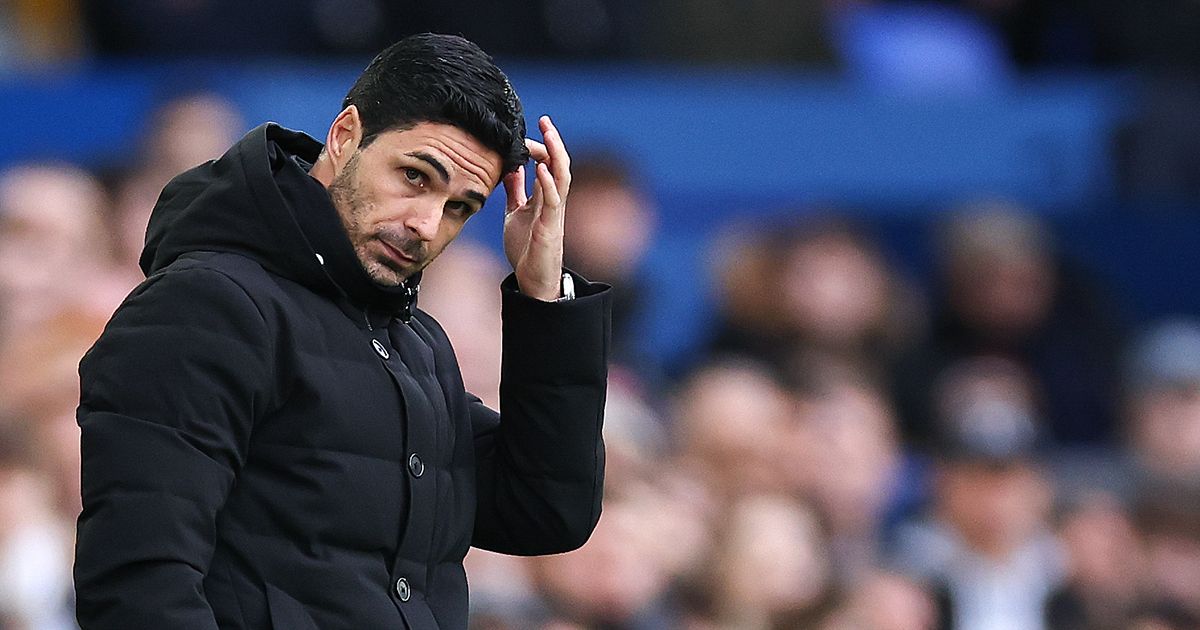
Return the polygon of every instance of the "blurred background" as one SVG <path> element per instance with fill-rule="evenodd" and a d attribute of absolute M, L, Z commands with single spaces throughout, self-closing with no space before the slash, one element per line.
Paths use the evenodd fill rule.
<path fill-rule="evenodd" d="M 506 0 L 450 3 L 430 0 L 1 0 L 0 5 L 0 630 L 73 629 L 70 572 L 78 495 L 77 362 L 140 275 L 136 265 L 149 212 L 162 186 L 177 173 L 218 155 L 248 129 L 268 119 L 322 137 L 347 88 L 376 51 L 403 35 L 430 30 L 465 34 L 495 55 L 512 79 L 531 119 L 552 114 L 574 155 L 567 249 L 568 266 L 615 286 L 614 351 L 605 431 L 609 462 L 604 515 L 592 540 L 578 552 L 538 559 L 469 554 L 475 629 L 751 629 L 885 630 L 1194 629 L 1200 627 L 1200 281 L 1200 4 L 1192 0 L 645 0 Z M 495 199 L 426 275 L 420 305 L 441 318 L 455 343 L 469 388 L 494 405 L 498 398 L 502 200 Z"/>

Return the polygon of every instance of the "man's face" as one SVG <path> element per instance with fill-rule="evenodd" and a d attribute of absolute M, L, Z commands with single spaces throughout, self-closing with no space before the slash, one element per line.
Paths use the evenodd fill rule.
<path fill-rule="evenodd" d="M 478 211 L 501 177 L 502 163 L 500 156 L 460 128 L 446 124 L 423 122 L 405 130 L 394 130 L 381 133 L 367 147 L 356 150 L 328 189 L 361 264 L 375 283 L 387 286 L 397 286 L 437 257 L 460 232 L 468 218 Z"/>
<path fill-rule="evenodd" d="M 975 550 L 1001 560 L 1026 543 L 1045 526 L 1053 494 L 1043 473 L 1029 462 L 1019 459 L 997 461 L 966 459 L 945 462 L 939 466 L 937 481 L 937 500 L 941 516 Z"/>

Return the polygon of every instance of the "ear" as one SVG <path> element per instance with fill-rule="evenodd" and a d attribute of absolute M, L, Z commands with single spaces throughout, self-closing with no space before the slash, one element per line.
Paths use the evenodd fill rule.
<path fill-rule="evenodd" d="M 334 119 L 327 134 L 325 150 L 331 161 L 335 171 L 339 173 L 359 147 L 362 139 L 362 124 L 356 105 L 349 105 Z"/>

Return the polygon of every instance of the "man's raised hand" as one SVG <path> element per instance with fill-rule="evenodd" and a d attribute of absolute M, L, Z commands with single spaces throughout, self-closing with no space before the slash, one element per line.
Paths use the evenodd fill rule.
<path fill-rule="evenodd" d="M 559 133 L 548 116 L 543 116 L 538 120 L 544 143 L 526 138 L 526 144 L 535 163 L 535 180 L 532 197 L 526 195 L 524 166 L 503 178 L 507 199 L 504 229 L 504 246 L 506 255 L 515 272 L 519 288 L 522 293 L 543 301 L 552 301 L 560 297 L 562 268 L 565 207 L 570 184 L 570 159 Z"/>

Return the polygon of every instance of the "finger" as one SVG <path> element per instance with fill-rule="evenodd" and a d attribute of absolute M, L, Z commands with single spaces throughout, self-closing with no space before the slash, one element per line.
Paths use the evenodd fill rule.
<path fill-rule="evenodd" d="M 547 161 L 558 185 L 560 196 L 565 197 L 570 183 L 570 158 L 560 133 L 549 116 L 541 116 L 539 123 L 549 158 Z"/>
<path fill-rule="evenodd" d="M 541 171 L 538 166 L 541 162 L 535 163 L 535 179 L 532 196 L 529 200 L 528 207 L 535 212 L 539 210 L 543 204 L 543 193 L 541 184 L 542 178 Z"/>
<path fill-rule="evenodd" d="M 506 196 L 506 214 L 515 210 L 525 204 L 528 200 L 525 184 L 525 167 L 522 165 L 515 171 L 505 176 L 503 180 Z"/>
<path fill-rule="evenodd" d="M 550 156 L 546 146 L 542 143 L 526 137 L 525 142 L 530 153 L 530 157 L 535 161 L 540 162 L 546 161 Z"/>
<path fill-rule="evenodd" d="M 557 184 L 547 164 L 540 161 L 537 165 L 537 185 L 544 201 L 538 220 L 546 227 L 561 231 L 564 213 Z"/>

